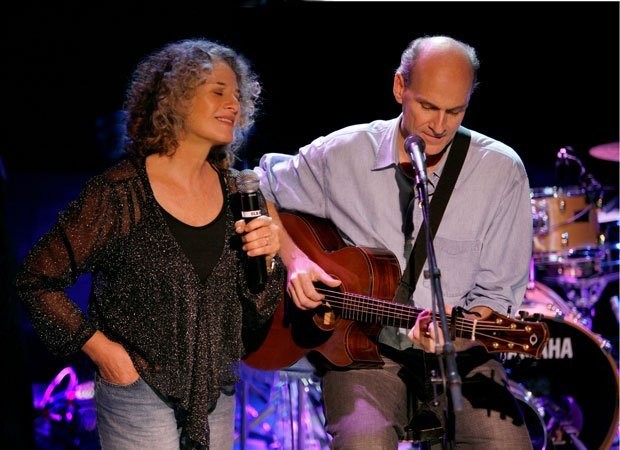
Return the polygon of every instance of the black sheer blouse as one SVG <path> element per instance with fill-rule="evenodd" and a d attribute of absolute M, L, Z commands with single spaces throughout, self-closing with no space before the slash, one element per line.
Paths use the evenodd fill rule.
<path fill-rule="evenodd" d="M 109 338 L 122 344 L 129 353 L 140 376 L 156 390 L 176 403 L 187 415 L 186 433 L 194 440 L 208 446 L 208 408 L 218 397 L 222 388 L 238 381 L 235 365 L 245 352 L 242 336 L 252 338 L 266 323 L 280 301 L 284 271 L 279 260 L 265 290 L 259 295 L 251 294 L 247 288 L 229 195 L 225 195 L 225 240 L 222 253 L 209 276 L 203 281 L 171 233 L 150 189 L 144 160 L 126 159 L 89 181 L 77 199 L 61 214 L 51 230 L 40 239 L 27 256 L 17 276 L 16 285 L 37 332 L 48 348 L 57 355 L 67 355 L 79 351 L 96 330 L 100 330 Z M 92 272 L 92 286 L 86 315 L 64 292 L 82 273 Z M 229 191 L 234 188 L 232 169 L 224 174 Z"/>

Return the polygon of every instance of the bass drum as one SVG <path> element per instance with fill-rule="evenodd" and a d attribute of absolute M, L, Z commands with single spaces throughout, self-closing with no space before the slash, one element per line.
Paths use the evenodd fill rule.
<path fill-rule="evenodd" d="M 550 339 L 539 359 L 512 354 L 507 355 L 505 365 L 509 378 L 530 391 L 537 400 L 537 405 L 542 405 L 549 444 L 556 449 L 586 448 L 591 449 L 609 449 L 616 435 L 618 423 L 618 397 L 619 393 L 618 368 L 610 354 L 608 342 L 579 323 L 578 317 L 572 314 L 571 309 L 554 291 L 541 283 L 535 282 L 534 289 L 528 289 L 520 310 L 531 314 L 539 313 L 550 330 Z"/>

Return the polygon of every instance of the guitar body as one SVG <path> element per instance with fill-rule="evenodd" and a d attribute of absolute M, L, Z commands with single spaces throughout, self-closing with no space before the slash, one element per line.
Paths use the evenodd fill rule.
<path fill-rule="evenodd" d="M 301 311 L 294 304 L 284 289 L 281 301 L 271 321 L 266 337 L 258 347 L 244 358 L 244 362 L 252 367 L 263 370 L 278 370 L 290 366 L 310 352 L 317 353 L 330 365 L 341 368 L 357 368 L 379 366 L 382 362 L 376 344 L 377 337 L 383 326 L 375 324 L 365 324 L 339 318 L 330 308 L 321 307 L 311 311 Z M 347 246 L 332 223 L 328 220 L 304 214 L 281 212 L 280 217 L 285 228 L 300 249 L 333 277 L 343 281 L 338 288 L 343 292 L 359 294 L 384 300 L 391 300 L 395 294 L 401 275 L 399 262 L 390 251 L 364 247 Z"/>

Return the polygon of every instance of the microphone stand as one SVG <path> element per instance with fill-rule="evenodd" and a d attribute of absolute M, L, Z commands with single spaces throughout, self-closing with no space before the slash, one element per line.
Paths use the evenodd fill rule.
<path fill-rule="evenodd" d="M 575 154 L 574 156 L 572 147 L 568 146 L 560 149 L 557 154 L 556 168 L 563 165 L 565 166 L 569 165 L 571 161 L 578 165 L 579 171 L 578 177 L 581 184 L 581 187 L 585 193 L 587 202 L 596 204 L 596 202 L 602 198 L 602 187 L 601 185 L 586 168 L 580 159 Z"/>
<path fill-rule="evenodd" d="M 454 411 L 461 411 L 463 407 L 461 388 L 461 379 L 458 373 L 456 363 L 456 353 L 454 343 L 452 342 L 447 320 L 440 278 L 440 271 L 437 265 L 429 219 L 429 203 L 428 188 L 425 180 L 415 170 L 416 187 L 422 207 L 422 214 L 426 235 L 427 253 L 432 299 L 432 319 L 433 325 L 437 330 L 437 310 L 439 315 L 444 342 L 443 350 L 438 342 L 435 349 L 439 359 L 439 365 L 441 373 L 441 381 L 444 387 L 444 392 L 447 383 L 451 396 L 448 396 L 446 415 L 448 442 L 448 448 L 454 448 Z M 447 369 L 447 376 L 443 365 L 442 355 Z"/>

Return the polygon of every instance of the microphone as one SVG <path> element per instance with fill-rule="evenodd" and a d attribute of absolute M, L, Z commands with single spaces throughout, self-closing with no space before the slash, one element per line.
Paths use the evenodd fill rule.
<path fill-rule="evenodd" d="M 259 191 L 259 177 L 252 169 L 244 169 L 238 175 L 236 179 L 236 185 L 239 193 L 240 201 L 241 216 L 246 223 L 261 215 L 258 191 Z M 265 254 L 251 257 L 245 254 L 245 267 L 248 287 L 251 293 L 257 294 L 263 290 L 267 282 L 267 271 Z"/>
<path fill-rule="evenodd" d="M 405 140 L 404 144 L 405 150 L 412 160 L 416 175 L 416 182 L 419 184 L 427 185 L 428 179 L 426 169 L 425 144 L 424 140 L 419 136 L 415 134 L 410 134 Z"/>

